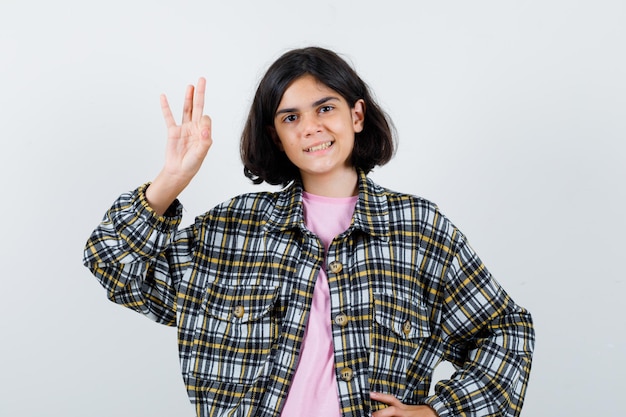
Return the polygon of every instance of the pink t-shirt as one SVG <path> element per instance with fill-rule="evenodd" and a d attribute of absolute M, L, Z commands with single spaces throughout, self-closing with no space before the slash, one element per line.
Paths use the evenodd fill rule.
<path fill-rule="evenodd" d="M 299 363 L 281 415 L 283 417 L 299 417 L 316 416 L 332 417 L 341 415 L 338 396 L 331 326 L 330 303 L 330 296 L 325 266 L 319 272 L 314 291 L 310 313 L 301 350 Z M 358 197 L 332 198 L 313 195 L 305 192 L 303 196 L 304 218 L 306 227 L 320 238 L 324 246 L 325 257 L 332 240 L 349 227 Z"/>

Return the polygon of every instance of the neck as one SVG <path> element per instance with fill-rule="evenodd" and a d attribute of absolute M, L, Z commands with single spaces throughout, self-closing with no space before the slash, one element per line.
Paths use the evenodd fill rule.
<path fill-rule="evenodd" d="M 356 169 L 351 169 L 332 175 L 309 175 L 301 172 L 303 186 L 305 191 L 312 194 L 327 197 L 333 197 L 337 198 L 354 196 L 358 194 L 358 175 Z"/>

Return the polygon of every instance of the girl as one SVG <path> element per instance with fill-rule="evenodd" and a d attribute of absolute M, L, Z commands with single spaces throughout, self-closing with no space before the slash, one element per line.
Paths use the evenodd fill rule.
<path fill-rule="evenodd" d="M 354 70 L 333 51 L 313 47 L 287 52 L 271 66 L 259 84 L 240 143 L 245 175 L 254 182 L 285 185 L 281 191 L 252 193 L 233 198 L 197 218 L 192 226 L 178 231 L 183 206 L 176 199 L 198 171 L 212 143 L 210 118 L 203 114 L 205 79 L 186 91 L 182 123 L 176 124 L 165 95 L 160 99 L 169 134 L 164 167 L 153 181 L 119 197 L 85 245 L 84 262 L 107 290 L 109 299 L 138 311 L 163 324 L 177 326 L 182 373 L 191 400 L 199 416 L 506 416 L 519 416 L 531 365 L 534 335 L 530 313 L 516 304 L 491 276 L 458 229 L 433 204 L 421 198 L 386 190 L 366 177 L 372 168 L 390 161 L 395 148 L 389 121 Z M 443 360 L 451 361 L 457 369 L 450 379 L 437 383 L 434 395 L 428 396 L 433 369 Z"/>

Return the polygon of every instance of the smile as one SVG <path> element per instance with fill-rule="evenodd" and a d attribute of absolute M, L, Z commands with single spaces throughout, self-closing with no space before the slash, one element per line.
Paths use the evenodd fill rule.
<path fill-rule="evenodd" d="M 328 148 L 333 145 L 333 141 L 329 141 L 318 145 L 316 146 L 305 149 L 305 152 L 313 152 L 323 150 Z"/>

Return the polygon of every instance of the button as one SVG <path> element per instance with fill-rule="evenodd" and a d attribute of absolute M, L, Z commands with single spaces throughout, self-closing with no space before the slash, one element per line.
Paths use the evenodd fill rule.
<path fill-rule="evenodd" d="M 241 305 L 237 305 L 234 309 L 234 311 L 233 311 L 236 318 L 242 318 L 244 314 L 245 310 L 243 306 Z"/>
<path fill-rule="evenodd" d="M 350 381 L 353 377 L 353 372 L 351 368 L 347 367 L 340 369 L 340 376 L 342 380 L 346 382 Z"/>
<path fill-rule="evenodd" d="M 343 266 L 340 262 L 336 261 L 334 261 L 329 264 L 330 271 L 335 274 L 337 274 L 342 271 L 343 267 Z"/>
<path fill-rule="evenodd" d="M 344 327 L 348 324 L 349 318 L 346 314 L 341 313 L 336 316 L 334 321 L 335 321 L 336 324 L 342 327 Z"/>
<path fill-rule="evenodd" d="M 402 329 L 404 333 L 407 337 L 410 332 L 412 327 L 410 320 L 406 320 L 403 325 Z"/>

